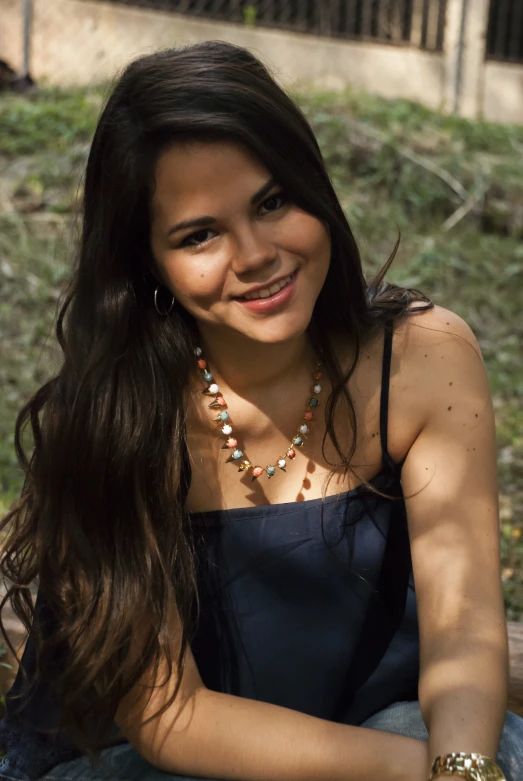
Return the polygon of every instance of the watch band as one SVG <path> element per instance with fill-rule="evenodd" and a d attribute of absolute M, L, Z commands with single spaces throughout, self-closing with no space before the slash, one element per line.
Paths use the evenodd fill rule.
<path fill-rule="evenodd" d="M 434 761 L 431 770 L 430 781 L 444 775 L 455 775 L 473 781 L 507 781 L 500 767 L 490 758 L 480 754 L 472 753 L 453 753 L 442 756 L 438 756 Z"/>

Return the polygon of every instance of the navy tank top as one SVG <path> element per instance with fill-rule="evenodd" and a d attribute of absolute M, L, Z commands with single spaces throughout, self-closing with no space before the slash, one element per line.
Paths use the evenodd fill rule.
<path fill-rule="evenodd" d="M 210 689 L 279 705 L 332 721 L 356 725 L 394 702 L 418 699 L 419 636 L 405 504 L 400 481 L 402 463 L 397 465 L 388 453 L 387 442 L 389 388 L 393 330 L 391 321 L 385 326 L 380 412 L 380 433 L 383 463 L 381 471 L 370 482 L 371 487 L 387 495 L 387 499 L 364 485 L 337 495 L 306 501 L 191 514 L 197 551 L 200 617 L 191 648 L 204 684 Z M 56 723 L 59 705 L 42 685 L 21 712 L 11 702 L 23 683 L 19 674 L 7 699 L 7 716 L 0 725 L 0 741 L 8 750 L 9 762 L 35 779 L 59 763 L 80 755 L 66 733 L 52 739 L 39 731 Z M 28 641 L 23 660 L 29 676 L 34 668 L 34 650 Z M 47 609 L 40 599 L 40 611 Z"/>

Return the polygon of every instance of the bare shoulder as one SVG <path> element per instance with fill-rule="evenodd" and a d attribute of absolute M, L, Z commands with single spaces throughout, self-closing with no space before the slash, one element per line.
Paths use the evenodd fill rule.
<path fill-rule="evenodd" d="M 481 354 L 477 340 L 471 328 L 463 318 L 450 310 L 440 306 L 436 306 L 428 310 L 416 312 L 416 303 L 410 306 L 410 313 L 400 321 L 396 329 L 398 347 L 408 355 L 414 351 L 426 348 L 434 348 L 441 344 L 446 350 L 457 351 L 463 350 L 467 351 L 471 349 L 481 359 Z"/>
<path fill-rule="evenodd" d="M 420 413 L 425 420 L 427 415 L 451 407 L 455 400 L 462 399 L 465 395 L 474 396 L 476 400 L 482 398 L 486 401 L 490 399 L 490 392 L 482 355 L 478 342 L 471 328 L 463 318 L 446 308 L 436 306 L 432 309 L 407 315 L 398 322 L 394 339 L 394 359 L 396 363 L 396 376 L 405 392 L 405 401 Z"/>

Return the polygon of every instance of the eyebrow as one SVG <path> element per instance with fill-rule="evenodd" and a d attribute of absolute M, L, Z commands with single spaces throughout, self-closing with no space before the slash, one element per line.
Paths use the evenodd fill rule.
<path fill-rule="evenodd" d="M 197 218 L 181 221 L 168 229 L 167 236 L 169 236 L 173 233 L 184 229 L 196 227 L 206 227 L 215 223 L 216 223 L 216 218 L 209 216 L 204 216 Z M 254 205 L 262 199 L 277 183 L 275 179 L 272 177 L 251 197 L 250 201 L 251 205 Z"/>

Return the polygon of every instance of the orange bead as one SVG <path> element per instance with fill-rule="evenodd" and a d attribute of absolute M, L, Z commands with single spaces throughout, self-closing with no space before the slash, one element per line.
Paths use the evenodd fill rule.
<path fill-rule="evenodd" d="M 202 359 L 199 359 L 198 362 L 197 362 L 200 369 L 205 369 L 207 365 L 206 361 Z"/>
<path fill-rule="evenodd" d="M 306 413 L 305 411 L 304 418 L 309 421 L 313 419 L 313 413 L 309 411 L 307 411 Z"/>
<path fill-rule="evenodd" d="M 238 444 L 236 439 L 231 437 L 227 439 L 227 446 L 230 448 L 236 448 L 237 444 Z"/>
<path fill-rule="evenodd" d="M 296 454 L 295 450 L 291 448 L 287 453 L 287 455 L 290 459 L 294 459 L 296 455 Z"/>
<path fill-rule="evenodd" d="M 253 476 L 257 478 L 258 477 L 264 472 L 263 468 L 259 466 L 257 466 L 253 468 L 252 473 L 253 471 Z"/>
<path fill-rule="evenodd" d="M 314 374 L 314 378 L 318 380 L 323 378 L 323 373 L 320 371 L 318 371 Z"/>
<path fill-rule="evenodd" d="M 222 407 L 224 407 L 226 406 L 226 402 L 224 398 L 222 396 L 218 396 L 216 400 L 218 404 Z"/>

